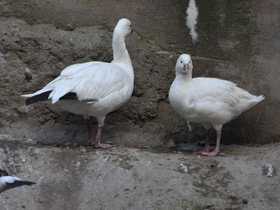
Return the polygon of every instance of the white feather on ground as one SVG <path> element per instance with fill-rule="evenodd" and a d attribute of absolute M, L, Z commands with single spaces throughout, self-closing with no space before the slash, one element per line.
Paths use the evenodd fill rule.
<path fill-rule="evenodd" d="M 117 109 L 126 103 L 130 98 L 133 90 L 134 78 L 134 74 L 132 64 L 125 43 L 125 37 L 132 32 L 131 23 L 128 19 L 123 18 L 119 20 L 114 30 L 112 45 L 113 49 L 113 60 L 111 63 L 101 62 L 90 62 L 72 65 L 64 69 L 59 76 L 48 84 L 42 89 L 32 94 L 23 95 L 24 97 L 28 97 L 27 104 L 43 100 L 50 99 L 54 105 L 56 102 L 63 109 L 75 114 L 82 115 L 87 119 L 91 116 L 97 117 L 98 123 L 98 132 L 94 143 L 95 147 L 108 147 L 111 145 L 100 144 L 101 129 L 102 129 L 107 114 Z M 88 123 L 89 143 L 94 144 L 89 125 Z"/>
<path fill-rule="evenodd" d="M 176 77 L 171 86 L 169 92 L 169 100 L 174 110 L 190 122 L 201 123 L 207 131 L 213 126 L 217 133 L 217 141 L 216 148 L 213 152 L 209 152 L 209 143 L 208 132 L 207 132 L 206 149 L 198 153 L 210 156 L 218 155 L 219 149 L 222 126 L 244 112 L 263 100 L 265 96 L 255 96 L 240 88 L 235 84 L 229 81 L 213 78 L 192 78 L 192 71 L 193 67 L 191 57 L 187 54 L 182 54 L 178 59 L 175 67 L 176 73 Z"/>

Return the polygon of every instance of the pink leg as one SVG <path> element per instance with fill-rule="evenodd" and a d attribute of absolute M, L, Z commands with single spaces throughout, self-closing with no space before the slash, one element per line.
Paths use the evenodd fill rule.
<path fill-rule="evenodd" d="M 209 153 L 210 148 L 209 135 L 210 129 L 209 129 L 207 130 L 206 131 L 206 140 L 205 149 L 201 151 L 195 152 L 192 153 L 196 154 L 202 154 L 206 152 L 207 153 Z"/>
<path fill-rule="evenodd" d="M 113 146 L 109 144 L 101 144 L 100 141 L 101 134 L 103 126 L 104 126 L 104 122 L 98 122 L 98 130 L 96 138 L 94 144 L 95 148 L 108 148 Z"/>
<path fill-rule="evenodd" d="M 90 118 L 88 119 L 86 119 L 87 126 L 88 132 L 88 143 L 92 145 L 93 144 L 94 144 L 93 140 L 92 133 L 90 125 L 91 121 L 90 123 Z"/>
<path fill-rule="evenodd" d="M 209 153 L 210 152 L 206 152 L 202 153 L 202 155 L 213 156 L 217 155 L 219 153 L 220 147 L 221 132 L 222 131 L 217 131 L 217 140 L 216 147 L 214 151 Z"/>

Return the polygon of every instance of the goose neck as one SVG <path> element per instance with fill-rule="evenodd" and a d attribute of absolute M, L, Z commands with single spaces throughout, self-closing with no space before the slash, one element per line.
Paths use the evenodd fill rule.
<path fill-rule="evenodd" d="M 129 54 L 126 48 L 125 39 L 125 37 L 115 32 L 113 36 L 113 41 L 112 45 L 113 51 L 113 59 L 112 63 L 113 63 L 119 66 L 123 69 L 128 73 L 132 80 L 134 80 L 134 75 L 133 68 Z"/>
<path fill-rule="evenodd" d="M 176 72 L 176 77 L 181 80 L 187 81 L 191 81 L 192 80 L 192 76 L 191 72 L 187 73 L 182 74 L 184 73 L 180 73 Z"/>
<path fill-rule="evenodd" d="M 115 62 L 129 62 L 130 60 L 130 58 L 126 48 L 125 39 L 125 37 L 121 36 L 120 36 L 116 33 L 114 33 L 113 38 L 112 49 L 113 47 L 113 58 Z"/>

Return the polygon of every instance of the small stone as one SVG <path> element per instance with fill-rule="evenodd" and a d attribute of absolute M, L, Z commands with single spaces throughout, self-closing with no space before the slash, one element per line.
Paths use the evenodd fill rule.
<path fill-rule="evenodd" d="M 25 73 L 24 73 L 26 81 L 29 82 L 32 80 L 33 76 L 29 68 L 27 68 L 29 67 L 25 68 Z"/>

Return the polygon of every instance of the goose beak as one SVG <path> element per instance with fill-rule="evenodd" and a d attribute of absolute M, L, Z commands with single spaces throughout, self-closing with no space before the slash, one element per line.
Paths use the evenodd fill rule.
<path fill-rule="evenodd" d="M 184 64 L 184 67 L 183 68 L 185 72 L 188 72 L 189 70 L 189 64 Z"/>

